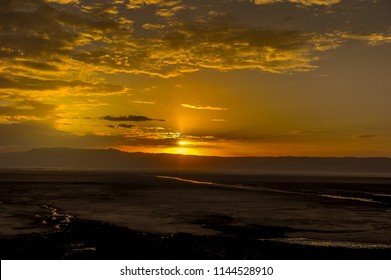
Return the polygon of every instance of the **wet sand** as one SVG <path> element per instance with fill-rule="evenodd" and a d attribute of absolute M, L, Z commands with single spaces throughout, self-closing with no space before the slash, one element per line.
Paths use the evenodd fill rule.
<path fill-rule="evenodd" d="M 391 254 L 391 179 L 385 178 L 320 177 L 267 175 L 255 176 L 192 174 L 113 173 L 42 171 L 1 172 L 0 202 L 0 234 L 2 249 L 2 259 L 34 258 L 141 259 L 192 259 L 196 258 L 257 259 L 358 259 L 389 258 Z M 125 248 L 135 247 L 130 253 Z"/>

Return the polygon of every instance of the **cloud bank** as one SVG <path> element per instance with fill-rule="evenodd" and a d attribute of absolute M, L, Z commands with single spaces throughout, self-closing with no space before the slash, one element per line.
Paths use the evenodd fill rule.
<path fill-rule="evenodd" d="M 114 116 L 109 115 L 101 117 L 101 119 L 109 121 L 115 121 L 113 122 L 122 121 L 138 122 L 153 121 L 164 121 L 166 120 L 158 119 L 152 119 L 145 116 L 130 115 L 120 116 Z"/>

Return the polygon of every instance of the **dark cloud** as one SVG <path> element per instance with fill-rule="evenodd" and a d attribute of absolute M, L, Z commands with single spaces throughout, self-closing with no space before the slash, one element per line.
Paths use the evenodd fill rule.
<path fill-rule="evenodd" d="M 84 63 L 92 64 L 104 71 L 113 71 L 154 75 L 162 77 L 171 77 L 204 69 L 213 69 L 223 71 L 243 69 L 255 69 L 276 73 L 313 70 L 318 59 L 318 52 L 336 48 L 347 39 L 371 41 L 375 33 L 368 31 L 365 36 L 355 37 L 337 28 L 341 25 L 346 26 L 345 19 L 336 26 L 328 28 L 330 22 L 335 23 L 335 14 L 322 13 L 321 20 L 313 17 L 315 6 L 325 7 L 341 2 L 337 0 L 291 0 L 284 4 L 277 0 L 273 1 L 268 0 L 255 2 L 262 5 L 249 5 L 251 1 L 196 1 L 184 0 L 182 1 L 170 1 L 171 8 L 164 6 L 166 1 L 133 1 L 129 5 L 133 7 L 125 12 L 122 7 L 116 6 L 125 17 L 132 20 L 132 34 L 119 34 L 109 47 L 101 47 L 90 45 L 89 52 L 81 52 L 73 57 Z M 389 41 L 387 34 L 380 34 L 376 43 Z M 286 22 L 287 13 L 295 12 L 295 21 Z M 275 24 L 278 17 L 282 25 Z M 296 6 L 291 3 L 301 3 L 302 5 Z M 308 21 L 317 23 L 309 26 Z M 280 3 L 275 5 L 268 5 L 272 3 Z M 302 10 L 303 5 L 308 8 Z M 164 8 L 165 12 L 160 12 Z"/>
<path fill-rule="evenodd" d="M 107 94 L 108 95 L 117 93 L 125 90 L 124 86 L 110 84 L 104 83 L 91 83 L 79 80 L 67 81 L 62 80 L 58 79 L 53 79 L 49 80 L 23 76 L 11 75 L 4 76 L 0 76 L 0 89 L 14 89 L 27 91 L 30 90 L 38 91 L 53 90 L 63 88 L 81 88 L 76 92 L 70 94 L 78 95 L 103 95 Z"/>
<path fill-rule="evenodd" d="M 97 70 L 104 73 L 140 73 L 164 77 L 172 77 L 202 69 L 213 69 L 223 71 L 242 69 L 258 69 L 264 71 L 278 73 L 297 71 L 309 71 L 315 68 L 314 63 L 318 58 L 316 52 L 337 47 L 342 40 L 363 40 L 372 42 L 376 33 L 376 43 L 389 42 L 389 36 L 383 32 L 368 31 L 358 37 L 336 27 L 324 29 L 336 21 L 330 13 L 321 13 L 321 20 L 312 26 L 307 23 L 315 20 L 313 14 L 315 7 L 337 6 L 343 12 L 355 10 L 342 1 L 336 0 L 301 0 L 279 1 L 266 0 L 248 1 L 234 0 L 196 1 L 192 0 L 170 1 L 111 1 L 103 3 L 99 1 L 72 1 L 52 0 L 48 2 L 37 0 L 0 0 L 0 56 L 6 59 L 5 63 L 12 65 L 15 59 L 23 59 L 25 67 L 42 71 L 55 71 L 60 68 L 52 62 L 64 60 L 64 65 L 70 65 L 69 71 L 77 80 L 89 73 L 93 75 Z M 277 16 L 284 23 L 292 11 L 301 22 L 289 21 L 289 26 L 275 27 Z M 64 76 L 45 78 L 48 83 L 57 84 Z M 25 89 L 45 89 L 45 86 L 21 86 Z M 382 26 L 387 26 L 382 15 Z M 344 15 L 343 20 L 343 27 L 347 26 Z M 357 24 L 360 28 L 367 25 Z M 298 2 L 303 5 L 291 5 Z M 377 5 L 385 5 L 383 1 Z M 299 8 L 304 5 L 306 9 Z"/>
<path fill-rule="evenodd" d="M 38 70 L 45 71 L 57 71 L 59 70 L 56 66 L 46 63 L 30 61 L 23 61 L 25 62 L 21 62 L 21 64 L 27 67 Z"/>
<path fill-rule="evenodd" d="M 135 125 L 123 124 L 119 124 L 118 127 L 123 128 L 133 128 L 134 126 Z"/>
<path fill-rule="evenodd" d="M 42 103 L 37 101 L 31 100 L 21 100 L 23 101 L 18 101 L 8 105 L 0 106 L 0 115 L 5 116 L 10 118 L 23 117 L 40 117 L 40 118 L 44 117 L 51 116 L 56 107 L 55 105 Z"/>
<path fill-rule="evenodd" d="M 0 137 L 0 146 L 6 147 L 9 146 L 19 146 L 24 148 L 45 147 L 56 147 L 60 146 L 75 147 L 98 147 L 109 146 L 115 144 L 122 144 L 130 143 L 125 138 L 112 136 L 105 136 L 91 135 L 79 136 L 66 132 L 57 130 L 52 127 L 41 122 L 22 122 L 24 123 L 4 124 L 0 124 L 0 133 L 3 137 Z"/>
<path fill-rule="evenodd" d="M 11 124 L 0 124 L 0 146 L 3 151 L 16 150 L 22 150 L 43 147 L 62 147 L 85 148 L 97 148 L 119 146 L 129 145 L 130 146 L 167 146 L 176 145 L 176 139 L 150 139 L 139 137 L 136 135 L 119 135 L 115 136 L 90 134 L 84 135 L 77 135 L 55 129 L 51 126 L 40 122 L 32 122 L 15 123 Z"/>
<path fill-rule="evenodd" d="M 80 62 L 74 59 L 80 53 L 87 52 L 92 46 L 91 42 L 96 42 L 101 47 L 118 36 L 125 40 L 130 31 L 112 17 L 103 17 L 96 10 L 88 10 L 74 7 L 72 1 L 51 1 L 47 2 L 39 0 L 0 0 L 0 59 L 0 88 L 8 88 L 22 90 L 38 90 L 57 89 L 62 87 L 77 88 L 77 92 L 109 92 L 114 87 L 103 82 L 97 83 L 86 83 L 81 81 L 87 77 L 95 74 L 95 71 L 84 67 L 80 68 Z M 51 2 L 55 2 L 68 5 L 59 5 Z M 63 73 L 73 72 L 69 75 Z"/>
<path fill-rule="evenodd" d="M 77 83 L 73 82 L 72 83 L 59 80 L 46 80 L 28 77 L 23 76 L 9 75 L 9 77 L 0 77 L 0 88 L 10 89 L 31 90 L 46 90 L 57 89 L 63 86 L 70 85 L 74 85 Z"/>
<path fill-rule="evenodd" d="M 121 24 L 112 18 L 104 18 L 97 12 L 98 8 L 90 10 L 83 10 L 79 9 L 76 13 L 73 8 L 69 9 L 65 6 L 60 7 L 38 0 L 11 0 L 13 1 L 2 0 L 0 6 L 0 39 L 3 47 L 15 50 L 20 50 L 23 56 L 35 55 L 70 54 L 77 49 L 80 44 L 79 40 L 84 37 L 79 32 L 88 32 L 91 36 L 106 33 L 107 38 L 113 31 L 117 34 L 122 28 Z M 100 4 L 96 3 L 97 7 Z"/>
<path fill-rule="evenodd" d="M 131 115 L 117 116 L 106 115 L 106 116 L 101 117 L 101 119 L 111 121 L 128 121 L 135 122 L 154 121 L 164 121 L 166 120 L 158 119 L 152 119 L 148 117 L 144 116 Z"/>
<path fill-rule="evenodd" d="M 117 125 L 105 125 L 106 127 L 115 129 L 116 128 L 131 128 L 135 127 L 134 125 L 126 124 L 118 124 L 120 125 L 115 126 Z"/>
<path fill-rule="evenodd" d="M 33 1 L 11 0 L 13 1 L 3 1 L 0 10 L 0 24 L 1 28 L 0 35 L 0 39 L 3 47 L 15 50 L 20 50 L 19 54 L 24 56 L 35 55 L 46 53 L 66 53 L 70 51 L 66 46 L 71 46 L 78 37 L 77 33 L 71 32 L 57 19 L 58 15 L 56 9 L 39 0 Z"/>
<path fill-rule="evenodd" d="M 361 134 L 363 135 L 358 135 L 353 137 L 353 138 L 358 139 L 363 139 L 372 138 L 376 137 L 376 135 L 370 134 Z"/>

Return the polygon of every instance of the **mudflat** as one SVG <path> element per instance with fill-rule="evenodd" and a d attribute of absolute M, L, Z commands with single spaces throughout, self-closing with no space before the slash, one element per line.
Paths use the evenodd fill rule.
<path fill-rule="evenodd" d="M 242 175 L 179 173 L 82 172 L 35 170 L 13 171 L 7 170 L 0 173 L 0 237 L 2 259 L 389 259 L 391 254 L 391 179 L 378 177 L 358 177 L 271 175 Z"/>

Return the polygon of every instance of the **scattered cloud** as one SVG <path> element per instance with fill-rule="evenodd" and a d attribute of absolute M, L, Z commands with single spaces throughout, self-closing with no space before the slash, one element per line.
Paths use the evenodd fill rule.
<path fill-rule="evenodd" d="M 376 135 L 370 134 L 363 134 L 359 135 L 353 136 L 353 139 L 365 139 L 372 138 L 376 137 Z"/>
<path fill-rule="evenodd" d="M 227 108 L 219 107 L 207 106 L 195 105 L 185 104 L 181 104 L 182 107 L 193 109 L 200 110 L 207 110 L 220 111 L 224 111 L 228 110 Z"/>
<path fill-rule="evenodd" d="M 289 2 L 301 4 L 307 6 L 317 5 L 326 6 L 335 5 L 341 2 L 343 0 L 288 0 Z"/>
<path fill-rule="evenodd" d="M 122 94 L 128 90 L 123 86 L 122 86 L 99 82 L 87 82 L 79 80 L 72 80 L 68 81 L 59 79 L 58 78 L 49 80 L 47 79 L 37 78 L 29 76 L 16 75 L 7 73 L 3 73 L 3 77 L 0 76 L 0 90 L 4 89 L 11 90 L 18 92 L 29 91 L 27 92 L 38 91 L 38 96 L 42 96 L 42 91 L 49 91 L 56 90 L 56 95 L 90 96 L 109 95 Z"/>
<path fill-rule="evenodd" d="M 42 147 L 76 147 L 80 148 L 101 147 L 109 147 L 116 143 L 126 145 L 130 145 L 132 141 L 122 136 L 99 135 L 93 134 L 81 135 L 77 135 L 55 129 L 52 126 L 44 124 L 41 122 L 32 121 L 30 122 L 8 124 L 0 124 L 0 133 L 3 137 L 0 137 L 0 146 L 9 149 L 28 149 Z"/>
<path fill-rule="evenodd" d="M 144 92 L 149 92 L 156 89 L 158 87 L 154 86 L 149 87 L 145 88 L 141 91 Z"/>
<path fill-rule="evenodd" d="M 125 128 L 127 129 L 136 127 L 134 125 L 126 124 L 120 124 L 118 125 L 105 125 L 105 127 L 116 129 L 114 128 Z"/>
<path fill-rule="evenodd" d="M 45 1 L 54 3 L 63 4 L 68 4 L 75 3 L 79 3 L 79 0 L 47 0 Z"/>
<path fill-rule="evenodd" d="M 4 116 L 2 117 L 9 120 L 30 119 L 45 118 L 52 117 L 53 112 L 55 111 L 56 107 L 55 105 L 42 103 L 38 101 L 30 100 L 22 100 L 6 105 L 0 106 L 0 116 Z"/>
<path fill-rule="evenodd" d="M 213 119 L 210 121 L 217 122 L 226 122 L 226 119 Z"/>
<path fill-rule="evenodd" d="M 67 87 L 78 91 L 85 86 L 81 81 L 96 79 L 97 72 L 109 74 L 123 73 L 148 75 L 168 78 L 205 69 L 224 71 L 247 69 L 255 69 L 275 73 L 282 73 L 300 71 L 310 71 L 316 68 L 317 52 L 336 48 L 345 40 L 365 40 L 372 45 L 390 42 L 390 35 L 383 33 L 375 33 L 355 35 L 338 30 L 334 32 L 322 33 L 289 29 L 272 28 L 260 25 L 244 25 L 237 22 L 223 12 L 224 7 L 232 2 L 220 1 L 196 4 L 189 0 L 112 1 L 103 3 L 98 1 L 87 1 L 60 0 L 42 1 L 2 0 L 0 7 L 0 58 L 0 73 L 3 77 L 0 83 L 0 87 L 15 88 L 22 90 L 43 90 Z M 281 2 L 289 2 L 307 6 L 327 6 L 339 4 L 341 0 L 255 0 L 254 4 L 263 5 Z M 91 83 L 90 87 L 97 88 L 104 87 L 105 81 Z M 243 3 L 243 9 L 251 8 L 244 1 L 236 0 Z"/>
<path fill-rule="evenodd" d="M 303 132 L 299 130 L 292 130 L 294 131 L 290 131 L 285 134 L 287 135 L 303 135 Z"/>
<path fill-rule="evenodd" d="M 127 121 L 136 122 L 153 121 L 164 121 L 166 120 L 158 119 L 152 119 L 145 116 L 130 115 L 116 116 L 107 115 L 102 117 L 101 118 L 101 119 L 109 121 Z"/>
<path fill-rule="evenodd" d="M 146 23 L 142 25 L 143 28 L 149 30 L 155 30 L 164 29 L 165 27 L 165 25 L 160 24 L 156 24 Z"/>
<path fill-rule="evenodd" d="M 81 10 L 75 14 L 75 5 L 79 1 L 60 0 L 47 2 L 41 1 L 31 1 L 15 0 L 9 1 L 1 0 L 0 5 L 0 88 L 12 89 L 16 91 L 47 90 L 57 90 L 61 88 L 66 89 L 75 94 L 84 93 L 89 90 L 99 92 L 106 90 L 104 81 L 98 81 L 95 76 L 96 70 L 76 59 L 80 51 L 87 51 L 93 40 L 104 42 L 103 33 L 105 38 L 111 37 L 115 34 L 123 32 L 127 28 L 115 20 L 102 18 L 95 10 L 90 12 Z M 60 7 L 54 4 L 65 4 Z M 91 82 L 82 82 L 87 80 Z"/>
<path fill-rule="evenodd" d="M 346 39 L 356 40 L 363 41 L 367 42 L 370 45 L 376 45 L 384 43 L 390 43 L 391 41 L 391 31 L 390 34 L 381 34 L 377 33 L 371 34 L 364 34 L 344 33 L 340 33 L 340 37 Z"/>
<path fill-rule="evenodd" d="M 134 126 L 135 125 L 123 124 L 119 124 L 118 127 L 123 128 L 133 128 Z"/>
<path fill-rule="evenodd" d="M 91 107 L 97 107 L 108 106 L 109 104 L 110 103 L 100 101 L 96 99 L 85 99 L 87 100 L 77 101 L 74 104 L 74 106 L 79 107 L 83 109 L 87 109 Z"/>
<path fill-rule="evenodd" d="M 75 134 L 59 130 L 52 127 L 51 124 L 47 124 L 40 121 L 26 121 L 21 123 L 0 124 L 0 146 L 3 151 L 16 150 L 22 150 L 45 147 L 52 147 L 95 148 L 104 148 L 116 146 L 150 146 L 154 147 L 169 146 L 176 146 L 178 135 L 175 133 L 163 130 L 159 130 L 147 132 L 143 131 L 142 128 L 134 127 L 122 126 L 120 127 L 129 129 L 129 133 L 109 134 L 96 134 L 92 133 L 86 134 Z M 108 125 L 109 128 L 119 128 L 120 125 L 116 126 L 112 125 Z"/>
<path fill-rule="evenodd" d="M 57 66 L 50 64 L 42 62 L 32 61 L 20 61 L 20 64 L 27 67 L 35 70 L 46 71 L 59 71 L 59 69 Z"/>
<path fill-rule="evenodd" d="M 142 104 L 148 104 L 153 105 L 151 104 L 156 104 L 156 102 L 154 101 L 147 101 L 135 100 L 130 102 L 133 102 L 131 103 Z"/>

